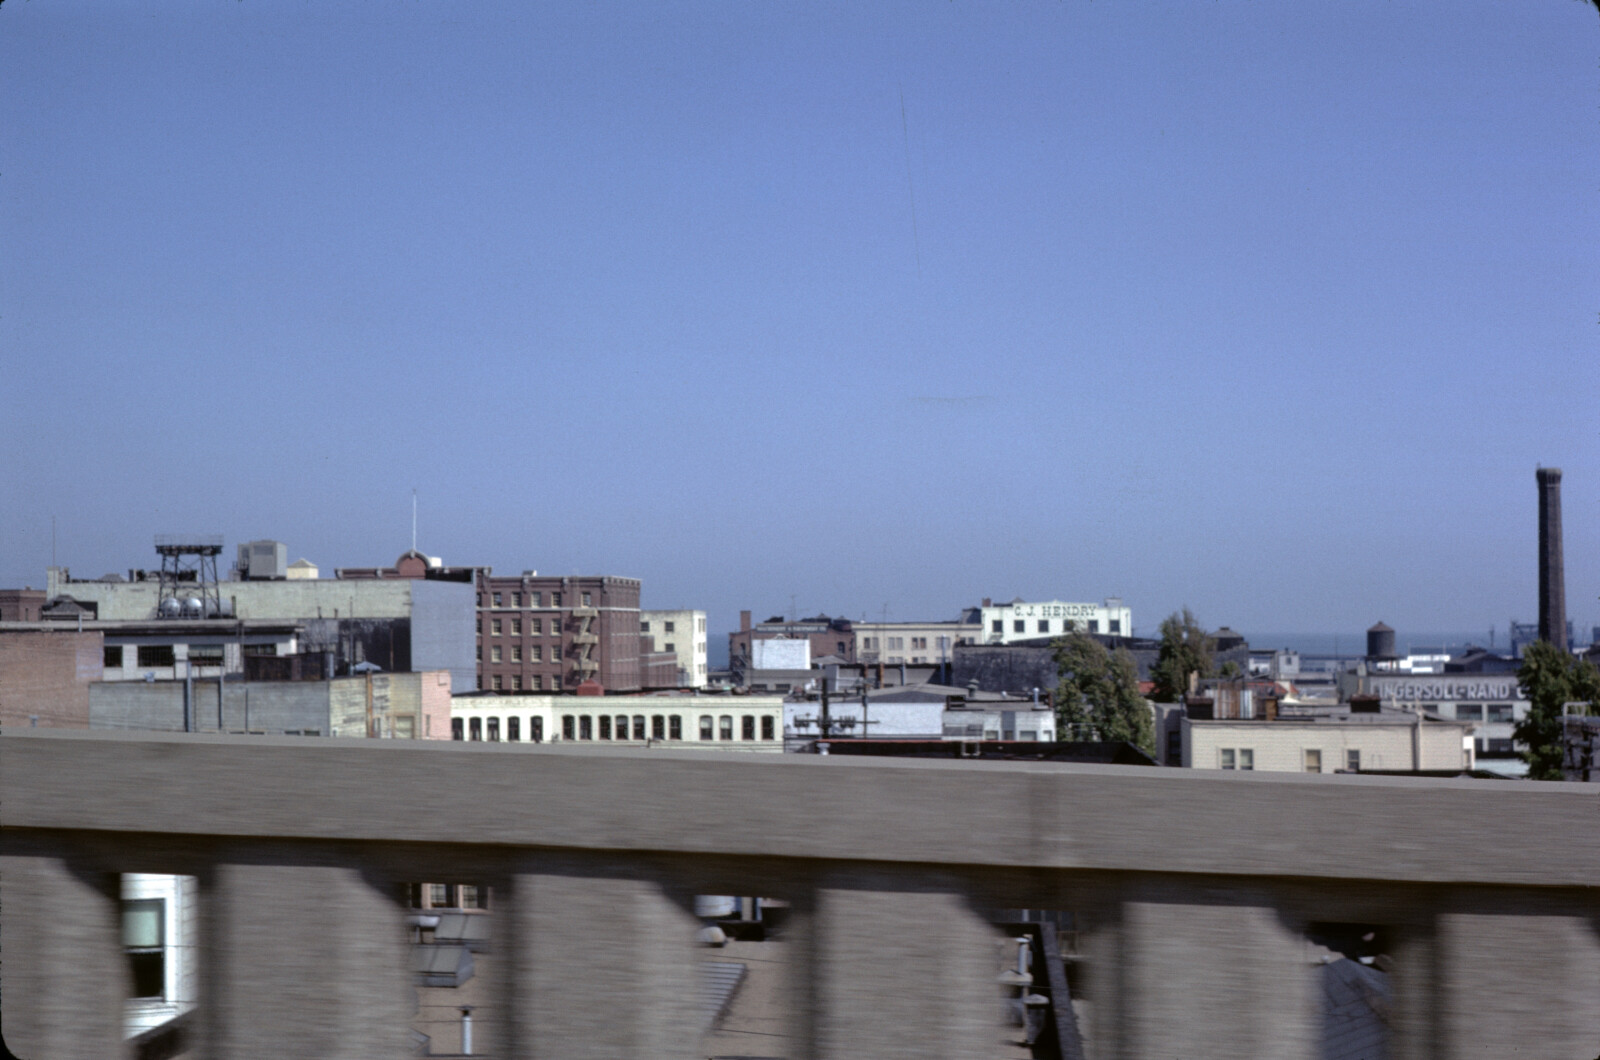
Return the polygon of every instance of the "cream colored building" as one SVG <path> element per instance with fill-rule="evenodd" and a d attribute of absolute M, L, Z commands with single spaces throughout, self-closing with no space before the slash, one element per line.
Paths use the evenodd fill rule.
<path fill-rule="evenodd" d="M 703 688 L 707 682 L 707 621 L 705 612 L 693 610 L 640 610 L 640 634 L 652 637 L 653 649 L 658 652 L 673 652 L 678 658 L 679 684 L 684 688 Z"/>
<path fill-rule="evenodd" d="M 457 740 L 497 742 L 573 743 L 591 745 L 682 748 L 731 751 L 781 752 L 783 748 L 783 696 L 735 696 L 667 695 L 613 696 L 533 695 L 456 695 L 452 703 L 451 734 Z"/>
<path fill-rule="evenodd" d="M 855 638 L 856 660 L 869 664 L 941 664 L 953 661 L 953 649 L 956 644 L 980 642 L 982 627 L 976 622 L 953 621 L 928 622 L 861 622 L 852 624 Z"/>
<path fill-rule="evenodd" d="M 1018 599 L 1001 605 L 987 603 L 981 608 L 982 644 L 1005 644 L 1017 641 L 1059 636 L 1075 631 L 1127 637 L 1133 634 L 1131 611 L 1119 598 L 1111 597 L 1101 604 L 1054 601 L 1030 603 Z"/>
<path fill-rule="evenodd" d="M 1324 773 L 1365 770 L 1460 770 L 1476 768 L 1471 725 L 1431 714 L 1407 711 L 1350 712 L 1346 707 L 1301 717 L 1278 717 L 1274 719 L 1181 719 L 1182 765 L 1191 768 Z"/>

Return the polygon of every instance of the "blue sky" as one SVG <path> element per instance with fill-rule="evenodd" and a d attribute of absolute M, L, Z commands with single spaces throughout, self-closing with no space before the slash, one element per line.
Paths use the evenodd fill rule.
<path fill-rule="evenodd" d="M 1083 3 L 762 4 L 12 3 L 0 10 L 0 448 L 0 585 L 42 584 L 55 516 L 58 559 L 82 576 L 152 564 L 151 534 L 187 530 L 279 539 L 325 568 L 387 563 L 409 545 L 411 488 L 421 493 L 420 546 L 448 562 L 642 577 L 646 606 L 703 607 L 723 632 L 740 610 L 945 618 L 981 598 L 1126 598 L 1142 631 L 1179 606 L 1243 630 L 1477 629 L 1536 616 L 1534 466 L 1564 467 L 1569 608 L 1582 625 L 1600 621 L 1600 122 L 1600 18 L 1576 0 L 1438 4 Z"/>

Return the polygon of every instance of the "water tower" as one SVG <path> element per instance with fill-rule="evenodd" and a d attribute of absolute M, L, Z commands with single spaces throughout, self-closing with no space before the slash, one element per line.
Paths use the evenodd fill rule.
<path fill-rule="evenodd" d="M 156 535 L 155 548 L 161 558 L 157 618 L 213 618 L 222 616 L 216 561 L 222 550 L 222 535 Z"/>

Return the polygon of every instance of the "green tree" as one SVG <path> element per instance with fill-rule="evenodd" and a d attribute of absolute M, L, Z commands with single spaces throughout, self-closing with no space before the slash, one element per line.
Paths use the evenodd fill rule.
<path fill-rule="evenodd" d="M 1188 607 L 1164 619 L 1160 626 L 1161 642 L 1157 660 L 1152 666 L 1150 676 L 1155 688 L 1151 698 L 1158 702 L 1175 703 L 1187 690 L 1191 672 L 1202 678 L 1213 676 L 1212 659 L 1215 641 L 1199 623 Z"/>
<path fill-rule="evenodd" d="M 1562 758 L 1561 719 L 1564 704 L 1575 701 L 1593 704 L 1600 702 L 1600 672 L 1592 662 L 1577 659 L 1545 641 L 1527 645 L 1518 677 L 1530 705 L 1527 715 L 1514 729 L 1513 738 L 1526 746 L 1521 755 L 1529 765 L 1529 778 L 1539 780 L 1563 780 Z"/>
<path fill-rule="evenodd" d="M 1139 693 L 1136 663 L 1131 654 L 1123 647 L 1110 652 L 1098 641 L 1087 634 L 1075 632 L 1055 642 L 1055 655 L 1059 676 L 1056 694 L 1058 729 L 1064 734 L 1087 729 L 1099 740 L 1131 742 L 1152 755 L 1155 751 L 1155 732 L 1151 708 Z"/>

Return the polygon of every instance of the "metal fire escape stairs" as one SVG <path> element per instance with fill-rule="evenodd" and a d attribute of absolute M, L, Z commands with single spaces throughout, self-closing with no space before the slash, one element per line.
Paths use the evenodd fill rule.
<path fill-rule="evenodd" d="M 586 677 L 591 675 L 599 669 L 595 654 L 599 639 L 595 631 L 595 624 L 598 618 L 598 610 L 590 606 L 572 608 L 571 614 L 578 624 L 578 629 L 573 638 L 576 654 L 575 665 L 580 674 Z"/>

